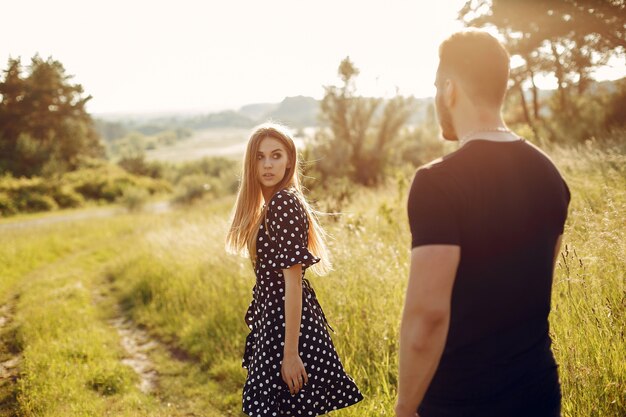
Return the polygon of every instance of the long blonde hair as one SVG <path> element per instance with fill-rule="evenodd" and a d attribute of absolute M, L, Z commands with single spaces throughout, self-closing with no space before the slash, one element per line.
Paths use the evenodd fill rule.
<path fill-rule="evenodd" d="M 273 193 L 286 188 L 291 188 L 298 198 L 305 210 L 309 221 L 308 242 L 308 249 L 316 256 L 321 258 L 320 262 L 311 267 L 316 274 L 323 275 L 332 269 L 325 240 L 326 234 L 324 230 L 320 225 L 316 215 L 316 211 L 312 209 L 303 194 L 300 183 L 300 167 L 295 144 L 289 131 L 286 127 L 275 123 L 266 123 L 255 128 L 249 140 L 243 161 L 242 174 L 236 202 L 232 215 L 231 226 L 226 239 L 226 250 L 231 253 L 249 256 L 254 265 L 256 261 L 256 243 L 259 227 L 265 215 L 267 208 L 263 209 L 263 197 L 261 185 L 258 176 L 258 165 L 256 156 L 258 152 L 261 141 L 267 137 L 273 138 L 281 142 L 285 148 L 290 167 L 285 173 L 284 177 L 274 188 Z"/>

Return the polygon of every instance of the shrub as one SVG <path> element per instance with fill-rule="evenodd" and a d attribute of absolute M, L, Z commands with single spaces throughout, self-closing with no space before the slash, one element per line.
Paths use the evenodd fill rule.
<path fill-rule="evenodd" d="M 130 186 L 123 190 L 122 195 L 116 201 L 123 206 L 128 210 L 132 212 L 141 210 L 144 206 L 148 199 L 149 194 L 146 189 L 133 186 Z"/>
<path fill-rule="evenodd" d="M 190 204 L 201 199 L 210 193 L 214 195 L 219 185 L 214 179 L 203 175 L 191 175 L 184 178 L 179 182 L 178 190 L 173 199 L 172 202 L 176 204 Z"/>
<path fill-rule="evenodd" d="M 80 207 L 84 204 L 85 200 L 82 195 L 73 190 L 70 186 L 65 185 L 61 185 L 53 189 L 51 196 L 55 200 L 59 207 L 64 208 L 71 208 Z"/>
<path fill-rule="evenodd" d="M 165 192 L 171 192 L 171 186 L 167 181 L 134 175 L 128 173 L 118 166 L 98 164 L 84 169 L 67 173 L 60 177 L 53 179 L 45 179 L 40 177 L 26 178 L 15 178 L 10 175 L 0 176 L 0 215 L 6 216 L 22 212 L 30 212 L 52 210 L 59 208 L 78 207 L 82 206 L 86 200 L 91 200 L 113 202 L 119 199 L 130 200 L 145 199 L 150 194 Z M 125 196 L 126 190 L 133 187 L 136 191 L 129 191 L 130 195 Z M 138 194 L 137 189 L 144 189 L 143 196 Z M 139 204 L 129 202 L 121 204 Z"/>
<path fill-rule="evenodd" d="M 74 189 L 88 199 L 101 200 L 112 202 L 123 195 L 125 189 L 132 186 L 145 189 L 151 194 L 171 191 L 171 187 L 166 181 L 133 175 L 125 171 L 121 167 L 114 165 L 110 165 L 73 172 L 68 174 L 63 177 L 63 181 L 73 185 Z"/>
<path fill-rule="evenodd" d="M 30 194 L 23 194 L 18 201 L 18 206 L 20 211 L 31 212 L 45 211 L 49 211 L 58 209 L 58 205 L 54 199 L 50 196 L 36 193 Z"/>
<path fill-rule="evenodd" d="M 9 216 L 17 213 L 18 212 L 11 197 L 5 192 L 0 192 L 0 216 Z"/>
<path fill-rule="evenodd" d="M 119 166 L 129 173 L 142 176 L 148 176 L 154 178 L 163 178 L 163 167 L 161 163 L 157 162 L 149 162 L 145 160 L 145 156 L 143 154 L 138 156 L 128 156 L 124 157 L 117 162 Z"/>

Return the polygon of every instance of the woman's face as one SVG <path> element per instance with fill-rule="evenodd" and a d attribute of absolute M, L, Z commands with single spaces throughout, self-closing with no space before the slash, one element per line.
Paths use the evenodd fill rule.
<path fill-rule="evenodd" d="M 257 169 L 259 181 L 264 189 L 269 189 L 274 187 L 284 178 L 286 171 L 289 167 L 289 162 L 287 158 L 287 152 L 282 142 L 272 137 L 266 137 L 260 141 L 258 152 L 256 156 L 257 160 Z"/>

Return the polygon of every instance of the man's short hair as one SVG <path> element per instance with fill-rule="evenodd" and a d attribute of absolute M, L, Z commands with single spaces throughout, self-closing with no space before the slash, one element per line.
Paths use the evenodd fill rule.
<path fill-rule="evenodd" d="M 501 43 L 494 37 L 487 32 L 476 30 L 466 30 L 455 33 L 442 42 L 439 48 L 439 56 L 440 60 L 438 74 L 453 74 L 459 78 L 464 89 L 475 104 L 502 105 L 507 88 L 509 75 L 509 54 Z"/>

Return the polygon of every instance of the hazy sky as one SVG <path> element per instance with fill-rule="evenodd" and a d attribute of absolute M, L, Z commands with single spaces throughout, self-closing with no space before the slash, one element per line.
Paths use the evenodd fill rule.
<path fill-rule="evenodd" d="M 409 0 L 317 0 L 313 1 L 293 0 L 180 0 L 176 1 L 144 0 L 75 1 L 69 0 L 21 0 L 3 3 L 0 30 L 0 68 L 5 70 L 8 57 L 21 57 L 25 65 L 35 53 L 59 60 L 92 97 L 87 109 L 93 113 L 113 112 L 212 111 L 258 102 L 278 102 L 286 96 L 305 95 L 322 98 L 324 85 L 339 83 L 336 73 L 340 60 L 349 55 L 361 71 L 357 84 L 363 95 L 392 96 L 397 86 L 401 93 L 421 97 L 434 95 L 433 79 L 436 68 L 438 43 L 448 34 L 463 27 L 455 18 L 464 0 L 427 1 Z M 615 68 L 602 75 L 613 78 L 617 77 Z"/>

